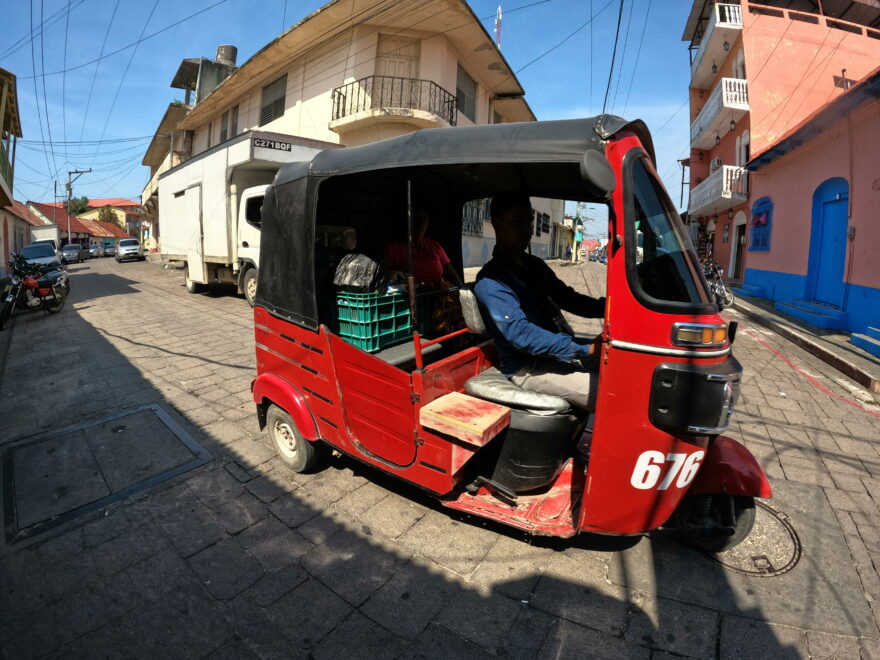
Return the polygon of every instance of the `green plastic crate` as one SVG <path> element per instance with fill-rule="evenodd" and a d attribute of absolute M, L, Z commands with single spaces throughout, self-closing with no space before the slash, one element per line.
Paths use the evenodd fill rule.
<path fill-rule="evenodd" d="M 371 293 L 356 293 L 339 291 L 336 295 L 336 332 L 348 342 L 366 352 L 374 352 L 408 337 L 412 332 L 407 293 L 403 292 L 389 294 Z"/>

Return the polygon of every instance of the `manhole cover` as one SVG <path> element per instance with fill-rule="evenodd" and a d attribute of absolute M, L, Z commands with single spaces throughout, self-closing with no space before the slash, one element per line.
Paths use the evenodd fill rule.
<path fill-rule="evenodd" d="M 760 577 L 772 577 L 781 575 L 792 570 L 801 558 L 802 550 L 801 542 L 787 515 L 774 509 L 760 500 L 756 500 L 756 518 L 752 532 L 742 543 L 727 551 L 713 555 L 706 555 L 713 561 L 728 569 L 744 575 Z"/>
<path fill-rule="evenodd" d="M 66 521 L 104 506 L 209 462 L 213 458 L 179 424 L 157 405 L 150 406 L 17 442 L 4 448 L 2 454 L 3 484 L 3 508 L 6 543 L 13 543 L 32 537 Z"/>

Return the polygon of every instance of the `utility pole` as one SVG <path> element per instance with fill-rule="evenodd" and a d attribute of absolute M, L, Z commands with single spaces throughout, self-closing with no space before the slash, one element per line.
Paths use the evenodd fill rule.
<path fill-rule="evenodd" d="M 78 179 L 83 174 L 92 172 L 91 167 L 89 170 L 81 171 L 77 170 L 68 172 L 68 180 L 66 184 L 67 198 L 68 203 L 66 208 L 68 216 L 68 245 L 71 241 L 72 235 L 71 227 L 70 208 L 70 204 L 72 196 L 72 183 Z M 75 175 L 78 175 L 71 180 L 71 175 Z"/>

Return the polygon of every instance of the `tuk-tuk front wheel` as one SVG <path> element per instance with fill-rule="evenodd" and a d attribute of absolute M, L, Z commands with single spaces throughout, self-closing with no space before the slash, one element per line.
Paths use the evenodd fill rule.
<path fill-rule="evenodd" d="M 686 497 L 676 512 L 675 521 L 679 538 L 685 544 L 704 552 L 719 553 L 734 547 L 743 541 L 751 532 L 755 519 L 755 507 L 754 498 L 749 496 L 734 496 L 719 494 L 717 495 L 699 495 Z"/>
<path fill-rule="evenodd" d="M 320 457 L 320 447 L 304 438 L 297 429 L 295 424 L 289 414 L 275 404 L 271 404 L 268 409 L 266 418 L 268 430 L 277 454 L 284 464 L 294 472 L 300 473 L 308 470 L 316 464 Z"/>

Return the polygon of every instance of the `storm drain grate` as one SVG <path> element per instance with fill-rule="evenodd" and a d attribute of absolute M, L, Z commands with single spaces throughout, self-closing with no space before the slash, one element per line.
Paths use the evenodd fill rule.
<path fill-rule="evenodd" d="M 4 448 L 2 455 L 5 538 L 8 544 L 31 538 L 67 521 L 105 506 L 212 461 L 211 455 L 159 406 L 153 404 L 135 410 L 20 441 Z"/>
<path fill-rule="evenodd" d="M 748 537 L 740 544 L 724 552 L 713 555 L 707 555 L 711 560 L 730 571 L 754 577 L 775 577 L 791 571 L 798 563 L 802 555 L 802 544 L 798 535 L 787 514 L 776 510 L 760 500 L 756 500 L 756 515 L 754 527 Z"/>

